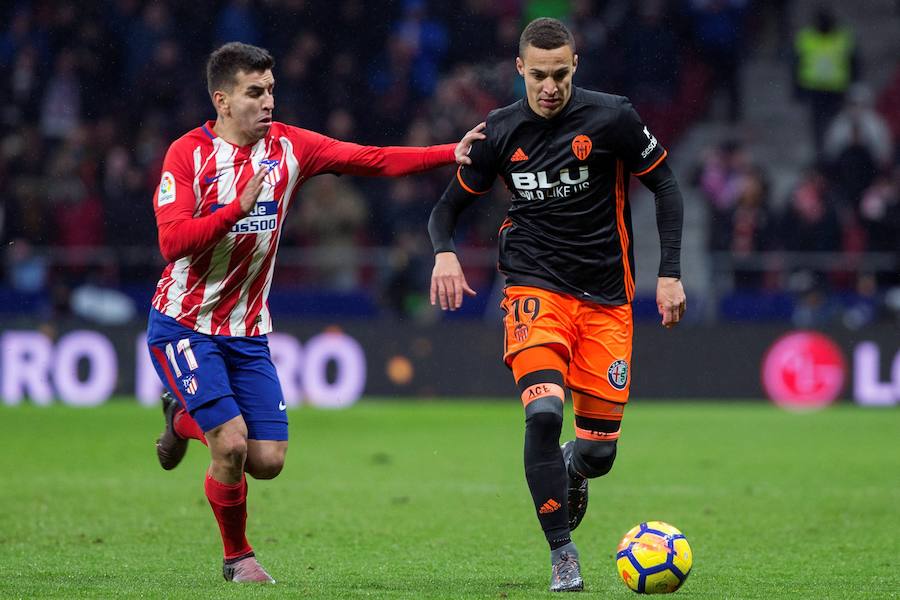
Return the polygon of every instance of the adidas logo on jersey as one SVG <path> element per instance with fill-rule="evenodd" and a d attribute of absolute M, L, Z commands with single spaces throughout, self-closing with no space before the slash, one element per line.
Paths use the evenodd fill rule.
<path fill-rule="evenodd" d="M 539 512 L 541 514 L 548 514 L 554 512 L 560 508 L 561 504 L 552 498 L 548 500 L 540 507 Z"/>
<path fill-rule="evenodd" d="M 529 157 L 525 153 L 521 147 L 518 147 L 509 160 L 512 162 L 521 162 L 529 160 Z"/>

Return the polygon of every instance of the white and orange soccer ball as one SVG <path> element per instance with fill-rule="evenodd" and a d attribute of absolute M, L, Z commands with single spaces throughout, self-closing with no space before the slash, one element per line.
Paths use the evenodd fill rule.
<path fill-rule="evenodd" d="M 680 530 L 662 521 L 648 521 L 635 526 L 624 537 L 618 545 L 616 556 L 617 572 L 627 586 L 635 592 L 651 594 L 673 592 L 678 590 L 687 578 L 693 564 L 693 554 L 687 539 Z"/>

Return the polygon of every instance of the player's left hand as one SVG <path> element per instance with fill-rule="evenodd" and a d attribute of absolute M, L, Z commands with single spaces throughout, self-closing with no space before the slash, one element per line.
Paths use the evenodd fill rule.
<path fill-rule="evenodd" d="M 486 126 L 486 122 L 481 122 L 472 129 L 468 131 L 457 145 L 455 149 L 455 158 L 457 163 L 461 165 L 471 165 L 472 162 L 468 155 L 471 151 L 472 145 L 475 141 L 485 139 L 486 135 L 482 131 Z"/>
<path fill-rule="evenodd" d="M 672 277 L 658 277 L 657 294 L 656 298 L 658 310 L 662 318 L 662 325 L 667 328 L 675 326 L 681 319 L 686 310 L 686 297 L 680 279 Z"/>

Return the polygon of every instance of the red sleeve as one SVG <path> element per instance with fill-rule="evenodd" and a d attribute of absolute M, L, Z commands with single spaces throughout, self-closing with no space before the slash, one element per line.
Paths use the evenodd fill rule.
<path fill-rule="evenodd" d="M 173 262 L 183 257 L 200 253 L 220 241 L 237 222 L 245 216 L 238 201 L 235 200 L 223 208 L 208 216 L 197 218 L 190 218 L 159 224 L 159 244 L 162 255 L 168 262 Z"/>
<path fill-rule="evenodd" d="M 183 147 L 177 142 L 169 148 L 163 164 L 163 172 L 154 200 L 160 250 L 165 260 L 172 262 L 182 257 L 201 252 L 221 240 L 234 224 L 244 216 L 237 200 L 207 216 L 194 218 L 197 202 L 193 187 L 193 174 L 188 161 L 189 156 Z"/>
<path fill-rule="evenodd" d="M 354 175 L 395 177 L 419 172 L 454 163 L 455 159 L 455 144 L 449 144 L 426 147 L 388 147 L 366 146 L 340 141 L 311 131 L 296 129 L 306 147 L 307 171 L 311 176 L 318 173 L 329 172 Z"/>

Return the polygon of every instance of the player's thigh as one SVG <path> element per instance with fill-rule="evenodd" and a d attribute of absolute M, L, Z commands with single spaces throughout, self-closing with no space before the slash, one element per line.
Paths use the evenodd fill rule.
<path fill-rule="evenodd" d="M 181 403 L 195 419 L 204 431 L 208 431 L 228 421 L 238 415 L 237 406 L 229 401 L 233 393 L 230 381 L 228 365 L 221 350 L 211 337 L 183 327 L 171 318 L 155 313 L 151 317 L 148 327 L 147 340 L 152 362 L 163 384 Z"/>
<path fill-rule="evenodd" d="M 288 437 L 288 423 L 285 403 L 280 383 L 269 349 L 267 338 L 263 336 L 241 338 L 231 338 L 221 343 L 228 362 L 234 396 L 247 425 L 249 440 L 287 441 Z"/>
<path fill-rule="evenodd" d="M 505 289 L 501 307 L 506 312 L 503 318 L 504 332 L 504 362 L 510 367 L 515 356 L 526 349 L 541 346 L 552 348 L 566 361 L 570 358 L 575 339 L 576 331 L 575 319 L 577 308 L 577 301 L 567 296 L 546 290 L 527 286 L 511 286 Z"/>
<path fill-rule="evenodd" d="M 569 366 L 569 378 L 567 382 L 571 390 L 582 392 L 584 398 L 597 398 L 622 405 L 628 401 L 631 379 L 631 366 L 633 327 L 631 306 L 598 306 L 584 306 L 578 322 L 578 337 Z M 576 414 L 587 416 L 605 414 L 606 407 L 595 408 L 586 403 L 585 407 L 576 405 Z"/>

